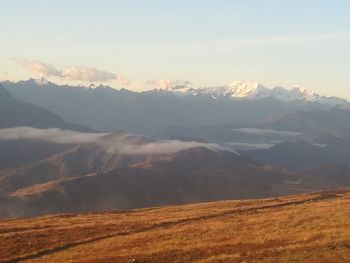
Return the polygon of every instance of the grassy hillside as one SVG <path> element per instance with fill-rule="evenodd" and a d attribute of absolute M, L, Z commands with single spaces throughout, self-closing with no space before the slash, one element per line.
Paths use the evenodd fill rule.
<path fill-rule="evenodd" d="M 25 219 L 0 220 L 0 261 L 13 262 L 20 260 L 31 262 L 349 262 L 350 256 L 350 189 L 340 191 L 331 191 L 269 199 L 238 201 L 224 201 L 191 205 L 163 207 L 126 211 L 68 215 L 56 215 Z"/>

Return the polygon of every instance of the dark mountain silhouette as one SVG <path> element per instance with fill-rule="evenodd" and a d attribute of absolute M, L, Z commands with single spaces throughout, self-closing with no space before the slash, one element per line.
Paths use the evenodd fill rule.
<path fill-rule="evenodd" d="M 285 114 L 285 113 L 271 115 L 256 121 L 255 123 L 236 123 L 221 125 L 193 126 L 171 126 L 158 132 L 156 135 L 162 138 L 194 138 L 194 140 L 203 140 L 209 142 L 225 143 L 230 142 L 261 143 L 270 143 L 275 144 L 278 142 L 301 140 L 308 142 L 312 142 L 318 138 L 328 134 L 337 137 L 344 138 L 350 140 L 350 109 L 333 108 L 331 109 L 314 109 L 307 111 L 298 111 Z"/>
<path fill-rule="evenodd" d="M 257 149 L 243 152 L 244 155 L 261 163 L 274 165 L 288 169 L 298 171 L 307 171 L 331 164 L 338 164 L 346 166 L 350 165 L 349 159 L 350 155 L 350 141 L 329 135 L 325 135 L 320 137 L 319 137 L 312 142 L 301 141 L 289 142 L 283 142 L 268 149 Z"/>
<path fill-rule="evenodd" d="M 5 128 L 21 126 L 27 126 L 39 128 L 50 128 L 54 127 L 64 129 L 76 130 L 83 131 L 91 131 L 93 130 L 79 125 L 75 125 L 64 122 L 62 118 L 48 110 L 39 107 L 30 103 L 25 103 L 18 100 L 12 96 L 10 92 L 0 85 L 0 128 Z"/>
<path fill-rule="evenodd" d="M 293 113 L 289 113 L 276 118 L 273 118 L 259 124 L 259 128 L 265 128 L 290 131 L 301 132 L 309 139 L 314 139 L 325 134 L 331 134 L 335 136 L 342 137 L 350 139 L 350 110 L 346 109 L 338 108 L 327 109 L 329 110 L 321 109 L 315 109 L 308 111 L 298 111 Z"/>

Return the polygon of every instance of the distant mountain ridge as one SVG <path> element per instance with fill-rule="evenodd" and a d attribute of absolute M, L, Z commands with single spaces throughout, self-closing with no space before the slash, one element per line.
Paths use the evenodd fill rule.
<path fill-rule="evenodd" d="M 63 121 L 61 117 L 50 111 L 41 107 L 25 102 L 18 100 L 7 90 L 0 84 L 0 128 L 5 128 L 23 126 L 27 126 L 39 128 L 57 128 L 74 130 L 85 131 L 92 131 L 92 129 L 78 125 L 71 124 Z"/>
<path fill-rule="evenodd" d="M 298 171 L 309 172 L 315 169 L 321 170 L 321 167 L 325 167 L 329 166 L 336 167 L 336 166 L 347 167 L 348 171 L 350 168 L 349 162 L 350 150 L 350 141 L 330 135 L 326 135 L 317 138 L 311 142 L 301 141 L 292 141 L 279 143 L 268 149 L 259 149 L 242 152 L 242 154 L 260 163 L 272 165 L 294 171 Z M 350 177 L 348 174 L 347 176 L 350 181 Z"/>
<path fill-rule="evenodd" d="M 261 85 L 238 82 L 226 87 L 193 89 L 188 87 L 178 86 L 166 89 L 157 89 L 141 92 L 136 92 L 125 89 L 118 90 L 102 85 L 89 87 L 62 85 L 61 86 L 43 79 L 39 80 L 30 79 L 25 81 L 13 82 L 3 82 L 3 86 L 9 90 L 18 100 L 34 104 L 51 111 L 62 117 L 64 121 L 90 127 L 97 130 L 113 131 L 118 130 L 125 130 L 133 133 L 153 135 L 162 130 L 172 126 L 199 126 L 218 125 L 234 123 L 254 123 L 277 114 L 293 113 L 299 110 L 326 109 L 338 107 L 338 101 L 341 107 L 347 100 L 327 98 L 300 89 L 289 91 L 282 88 L 268 89 Z M 274 96 L 270 96 L 273 90 Z"/>
<path fill-rule="evenodd" d="M 280 142 L 300 140 L 306 141 L 310 143 L 321 136 L 330 135 L 348 140 L 350 140 L 350 109 L 340 108 L 332 108 L 330 109 L 314 109 L 303 111 L 297 111 L 285 114 L 277 114 L 268 118 L 259 120 L 254 123 L 235 123 L 222 125 L 200 126 L 172 126 L 159 132 L 157 136 L 163 138 L 190 138 L 197 141 L 203 141 L 221 143 L 234 142 L 266 144 L 273 145 Z"/>
<path fill-rule="evenodd" d="M 192 88 L 185 85 L 177 85 L 153 90 L 156 92 L 170 92 L 180 96 L 188 95 L 199 96 L 208 95 L 215 99 L 222 97 L 227 97 L 235 99 L 245 99 L 250 100 L 268 98 L 270 97 L 278 100 L 287 102 L 296 101 L 301 101 L 316 102 L 332 106 L 343 105 L 347 103 L 346 99 L 335 97 L 327 97 L 306 89 L 302 87 L 296 86 L 292 89 L 288 89 L 281 87 L 268 88 L 256 82 L 252 83 L 240 81 L 236 81 L 224 86 L 197 88 Z"/>
<path fill-rule="evenodd" d="M 122 91 L 126 93 L 135 94 L 170 93 L 176 95 L 208 96 L 214 99 L 225 98 L 252 100 L 256 99 L 271 98 L 286 102 L 298 101 L 315 102 L 332 106 L 343 105 L 348 103 L 348 99 L 332 96 L 324 96 L 300 86 L 295 86 L 291 89 L 279 86 L 271 88 L 269 88 L 257 82 L 253 82 L 235 81 L 223 86 L 203 87 L 197 87 L 195 88 L 190 86 L 177 84 L 162 88 L 156 88 L 140 92 L 132 91 L 124 88 L 120 89 L 115 89 L 109 86 L 91 84 L 88 86 L 80 85 L 76 86 L 66 85 L 60 86 L 43 78 L 41 79 L 31 79 L 24 81 L 13 82 L 7 81 L 2 82 L 3 85 L 10 87 L 14 85 L 22 88 L 28 85 L 35 85 L 44 87 L 60 87 L 73 89 L 78 88 L 86 90 L 102 89 L 106 90 L 110 90 L 111 93 L 118 91 Z"/>

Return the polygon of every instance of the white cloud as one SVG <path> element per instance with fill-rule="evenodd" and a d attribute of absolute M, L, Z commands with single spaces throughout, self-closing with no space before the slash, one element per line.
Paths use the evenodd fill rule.
<path fill-rule="evenodd" d="M 261 136 L 268 135 L 275 135 L 288 136 L 292 136 L 290 137 L 301 135 L 301 133 L 300 132 L 288 131 L 284 131 L 268 129 L 264 129 L 248 128 L 238 128 L 236 129 L 232 129 L 230 130 L 235 131 L 248 134 L 257 135 L 263 135 Z"/>
<path fill-rule="evenodd" d="M 61 70 L 58 69 L 52 65 L 41 62 L 37 60 L 29 60 L 22 58 L 16 58 L 15 60 L 18 64 L 22 66 L 37 76 L 46 78 L 51 77 L 58 77 L 62 79 L 77 80 L 89 82 L 103 82 L 115 80 L 121 84 L 126 85 L 130 84 L 130 81 L 124 77 L 110 72 L 91 67 L 77 66 L 68 66 Z"/>
<path fill-rule="evenodd" d="M 182 80 L 176 79 L 178 80 L 172 80 L 168 78 L 160 78 L 156 79 L 147 81 L 147 84 L 154 86 L 155 86 L 158 88 L 166 89 L 170 88 L 172 89 L 176 89 L 176 87 L 183 88 L 183 87 L 187 87 L 192 85 L 192 82 L 187 80 Z"/>
<path fill-rule="evenodd" d="M 32 139 L 66 144 L 77 143 L 83 143 L 94 142 L 106 134 L 104 133 L 84 133 L 73 131 L 65 130 L 61 130 L 57 128 L 44 129 L 40 129 L 29 127 L 17 127 L 11 128 L 0 129 L 0 140 L 9 140 Z"/>
<path fill-rule="evenodd" d="M 223 145 L 225 145 L 229 147 L 231 147 L 236 150 L 245 150 L 262 149 L 267 149 L 272 147 L 273 145 L 274 144 L 264 143 L 255 143 L 237 142 L 228 142 Z"/>
<path fill-rule="evenodd" d="M 117 74 L 116 79 L 120 84 L 124 85 L 128 85 L 132 82 L 130 80 L 120 75 L 118 75 Z"/>
<path fill-rule="evenodd" d="M 96 68 L 77 66 L 69 66 L 63 70 L 62 75 L 63 78 L 73 80 L 80 80 L 84 81 L 93 82 L 99 81 L 103 82 L 111 80 L 117 79 L 116 75 L 110 72 L 105 71 L 96 69 Z"/>
<path fill-rule="evenodd" d="M 147 84 L 158 87 L 159 88 L 168 88 L 170 86 L 171 82 L 171 80 L 167 78 L 158 78 L 160 79 L 151 80 L 147 81 Z"/>
<path fill-rule="evenodd" d="M 209 143 L 191 142 L 187 142 L 175 140 L 160 140 L 148 138 L 143 142 L 141 141 L 143 137 L 125 134 L 126 135 L 108 137 L 106 133 L 85 133 L 54 128 L 46 129 L 40 129 L 29 127 L 17 127 L 11 128 L 0 129 L 0 140 L 9 140 L 32 139 L 67 144 L 95 143 L 104 148 L 111 153 L 117 152 L 123 154 L 164 154 L 171 153 L 195 147 L 205 147 L 212 150 L 229 150 L 229 148 L 223 147 L 217 144 Z"/>
<path fill-rule="evenodd" d="M 114 151 L 116 150 L 121 153 L 126 154 L 167 154 L 177 152 L 179 151 L 197 147 L 203 147 L 207 148 L 211 150 L 229 150 L 229 148 L 223 147 L 217 144 L 211 143 L 188 142 L 176 140 L 155 140 L 154 142 L 150 142 L 141 144 L 135 144 L 125 141 L 114 142 L 110 142 L 106 145 L 109 150 Z"/>
<path fill-rule="evenodd" d="M 29 60 L 22 58 L 16 58 L 15 60 L 17 63 L 33 73 L 41 77 L 47 77 L 56 76 L 60 77 L 62 73 L 61 71 L 57 69 L 52 65 L 48 64 L 35 60 Z"/>

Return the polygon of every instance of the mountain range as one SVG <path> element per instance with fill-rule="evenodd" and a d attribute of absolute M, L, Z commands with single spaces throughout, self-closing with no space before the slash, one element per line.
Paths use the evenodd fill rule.
<path fill-rule="evenodd" d="M 136 92 L 124 89 L 117 90 L 106 86 L 86 87 L 65 85 L 61 86 L 45 80 L 37 80 L 31 79 L 26 81 L 12 82 L 2 82 L 3 86 L 7 88 L 18 100 L 36 105 L 51 111 L 61 117 L 67 122 L 90 127 L 96 130 L 108 131 L 125 130 L 135 133 L 153 135 L 172 126 L 201 126 L 237 123 L 253 124 L 261 120 L 299 111 L 308 111 L 312 109 L 346 108 L 347 101 L 342 99 L 325 97 L 299 88 L 291 90 L 280 88 L 268 89 L 259 84 L 236 82 L 230 85 L 221 87 L 195 89 L 182 86 L 171 87 L 164 89 L 155 89 L 143 92 Z"/>
<path fill-rule="evenodd" d="M 88 131 L 92 131 L 92 129 L 85 127 L 81 125 L 76 125 L 65 122 L 61 117 L 54 113 L 48 110 L 43 108 L 27 102 L 23 102 L 17 99 L 7 90 L 0 84 L 0 128 L 16 127 L 21 126 L 29 126 L 39 128 L 50 128 L 54 127 L 59 128 L 73 130 Z"/>
<path fill-rule="evenodd" d="M 113 89 L 105 86 L 91 87 L 60 86 L 50 82 L 31 80 L 14 83 L 2 82 L 6 88 L 0 87 L 0 216 L 7 217 L 29 216 L 55 213 L 78 212 L 139 208 L 153 206 L 201 202 L 238 198 L 263 198 L 350 185 L 348 158 L 350 151 L 350 113 L 347 102 L 336 104 L 333 98 L 327 98 L 300 90 L 268 89 L 257 84 L 251 85 L 238 82 L 226 89 L 197 89 L 198 94 L 186 87 L 177 87 L 140 92 Z M 305 95 L 295 100 L 290 97 L 286 99 L 265 95 L 277 90 Z M 333 103 L 324 103 L 330 99 Z"/>
<path fill-rule="evenodd" d="M 161 92 L 172 93 L 177 95 L 186 96 L 190 95 L 195 96 L 209 96 L 215 99 L 226 97 L 227 98 L 238 99 L 253 100 L 267 98 L 273 98 L 277 100 L 288 102 L 302 101 L 313 102 L 331 106 L 343 105 L 349 102 L 345 99 L 334 97 L 326 97 L 306 89 L 302 87 L 296 86 L 292 89 L 288 89 L 281 87 L 268 88 L 258 83 L 251 83 L 240 81 L 235 81 L 225 86 L 197 88 L 193 88 L 186 85 L 172 85 L 168 87 L 153 90 L 153 92 Z"/>
<path fill-rule="evenodd" d="M 29 162 L 25 159 L 15 167 L 0 170 L 0 215 L 4 217 L 13 216 L 29 216 L 54 213 L 79 212 L 138 208 L 174 204 L 193 203 L 227 199 L 260 198 L 312 191 L 318 189 L 342 186 L 350 184 L 349 176 L 343 173 L 336 177 L 327 173 L 319 174 L 294 171 L 272 165 L 268 162 L 257 162 L 258 158 L 252 152 L 239 154 L 213 144 L 162 140 L 128 134 L 124 132 L 102 135 L 93 141 L 82 143 L 69 143 L 55 142 L 63 146 L 53 147 L 56 139 L 51 140 L 51 151 L 46 148 L 48 142 L 40 140 L 35 141 L 37 151 L 42 148 L 42 159 L 38 157 Z M 6 149 L 16 152 L 18 144 L 17 140 L 10 140 Z M 35 143 L 29 137 L 24 143 Z M 331 171 L 341 168 L 333 167 Z M 318 164 L 323 164 L 321 159 Z"/>
<path fill-rule="evenodd" d="M 299 171 L 310 172 L 314 169 L 318 169 L 322 167 L 333 166 L 337 166 L 349 167 L 350 145 L 350 141 L 348 140 L 330 135 L 322 136 L 310 142 L 304 141 L 305 140 L 282 142 L 277 144 L 267 149 L 257 149 L 245 151 L 242 151 L 242 154 L 260 163 L 273 165 L 295 171 Z"/>

